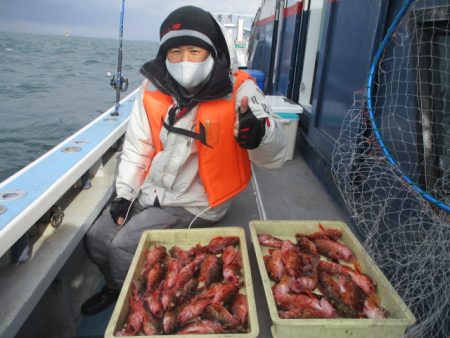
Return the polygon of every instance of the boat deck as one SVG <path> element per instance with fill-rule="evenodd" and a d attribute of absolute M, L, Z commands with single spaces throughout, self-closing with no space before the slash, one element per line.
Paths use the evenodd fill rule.
<path fill-rule="evenodd" d="M 283 167 L 277 170 L 269 171 L 258 168 L 254 168 L 255 179 L 249 187 L 235 199 L 226 217 L 217 226 L 239 226 L 245 229 L 256 302 L 258 313 L 259 329 L 261 338 L 272 337 L 271 330 L 271 321 L 262 283 L 252 244 L 248 225 L 249 221 L 261 219 L 280 220 L 336 220 L 343 221 L 345 217 L 314 173 L 308 166 L 298 151 L 293 160 L 287 161 Z M 94 316 L 82 318 L 78 326 L 78 337 L 102 337 L 113 309 L 112 306 L 104 312 Z"/>

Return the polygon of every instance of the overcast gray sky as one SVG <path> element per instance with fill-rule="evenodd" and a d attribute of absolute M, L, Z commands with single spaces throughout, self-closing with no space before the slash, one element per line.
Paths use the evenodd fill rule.
<path fill-rule="evenodd" d="M 0 31 L 51 34 L 63 34 L 66 30 L 72 35 L 112 38 L 118 37 L 121 0 L 0 0 Z M 255 14 L 262 0 L 228 0 L 224 1 L 212 0 L 125 0 L 124 39 L 159 41 L 159 27 L 162 21 L 172 10 L 185 5 L 192 5 L 200 7 L 213 13 Z"/>

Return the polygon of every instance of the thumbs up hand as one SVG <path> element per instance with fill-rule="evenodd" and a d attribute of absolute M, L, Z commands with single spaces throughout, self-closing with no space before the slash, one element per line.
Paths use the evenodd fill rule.
<path fill-rule="evenodd" d="M 248 104 L 248 98 L 249 97 L 245 96 L 241 99 L 241 103 L 236 114 L 237 115 L 235 123 L 235 136 L 241 148 L 248 149 L 254 149 L 258 147 L 261 141 L 265 134 L 265 119 L 258 119 L 253 113 Z"/>

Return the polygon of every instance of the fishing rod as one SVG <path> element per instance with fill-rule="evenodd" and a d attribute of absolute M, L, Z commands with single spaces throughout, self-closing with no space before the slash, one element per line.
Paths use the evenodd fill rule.
<path fill-rule="evenodd" d="M 120 17 L 119 39 L 118 58 L 117 71 L 116 75 L 112 75 L 110 82 L 111 87 L 116 90 L 115 110 L 109 115 L 115 116 L 119 116 L 120 100 L 120 93 L 127 90 L 128 86 L 128 79 L 122 76 L 122 54 L 123 32 L 124 8 L 125 0 L 122 0 L 121 14 Z"/>

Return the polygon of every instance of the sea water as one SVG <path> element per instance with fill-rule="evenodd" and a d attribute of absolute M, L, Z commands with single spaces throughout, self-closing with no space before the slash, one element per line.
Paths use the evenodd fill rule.
<path fill-rule="evenodd" d="M 0 182 L 24 167 L 107 110 L 115 104 L 115 92 L 110 86 L 109 72 L 115 74 L 117 69 L 118 49 L 118 40 L 68 36 L 25 34 L 0 32 Z M 124 39 L 123 44 L 123 66 L 122 75 L 129 79 L 129 89 L 121 94 L 123 98 L 140 85 L 144 77 L 139 72 L 141 65 L 156 55 L 158 44 L 153 42 L 137 41 L 128 41 Z"/>

